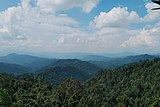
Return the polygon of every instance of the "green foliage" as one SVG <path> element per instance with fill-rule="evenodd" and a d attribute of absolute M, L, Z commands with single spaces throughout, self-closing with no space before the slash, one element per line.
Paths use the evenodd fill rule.
<path fill-rule="evenodd" d="M 68 79 L 64 81 L 59 85 L 55 86 L 56 85 L 50 85 L 46 83 L 36 76 L 32 75 L 33 74 L 28 75 L 24 75 L 16 77 L 6 74 L 0 74 L 0 106 L 9 107 L 159 107 L 160 105 L 160 82 L 159 84 L 160 78 L 160 59 L 155 59 L 153 60 L 147 60 L 132 64 L 127 65 L 114 69 L 101 71 L 94 77 L 84 83 L 83 84 L 76 80 Z"/>
<path fill-rule="evenodd" d="M 30 69 L 24 66 L 15 64 L 4 63 L 0 62 L 0 73 L 4 73 L 5 72 L 6 73 L 18 75 L 22 74 L 27 73 Z"/>
<path fill-rule="evenodd" d="M 86 99 L 94 98 L 94 103 L 96 98 L 95 99 L 96 95 L 100 101 L 98 102 L 96 106 L 101 106 L 106 105 L 110 107 L 116 106 L 121 107 L 126 107 L 130 106 L 141 107 L 151 106 L 155 107 L 159 106 L 160 100 L 160 90 L 159 92 L 160 86 L 159 82 L 160 80 L 160 59 L 156 59 L 152 60 L 147 60 L 143 61 L 143 62 L 126 65 L 125 66 L 110 70 L 100 72 L 99 75 L 95 76 L 94 78 L 90 80 L 85 83 L 84 87 L 87 87 L 86 90 L 88 93 Z M 88 105 L 88 102 L 86 102 L 86 105 Z M 105 103 L 107 102 L 108 104 Z"/>

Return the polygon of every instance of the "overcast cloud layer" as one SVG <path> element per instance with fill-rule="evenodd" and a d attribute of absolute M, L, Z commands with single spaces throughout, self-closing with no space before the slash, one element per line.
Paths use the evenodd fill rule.
<path fill-rule="evenodd" d="M 93 10 L 99 2 L 99 0 L 36 0 L 34 5 L 30 3 L 30 0 L 23 0 L 17 7 L 11 7 L 4 11 L 0 13 L 0 50 L 4 51 L 7 50 L 14 50 L 38 52 L 85 52 L 104 53 L 125 51 L 134 52 L 149 52 L 160 51 L 160 24 L 159 20 L 160 18 L 160 11 L 151 11 L 151 8 L 156 6 L 158 6 L 152 3 L 147 3 L 145 6 L 147 13 L 144 17 L 140 17 L 137 12 L 133 11 L 129 12 L 127 7 L 115 7 L 108 12 L 102 12 L 92 20 L 89 22 L 87 27 L 81 27 L 79 22 L 74 19 L 66 14 L 58 14 L 57 11 L 66 10 L 76 7 L 80 8 L 83 12 L 87 14 Z M 138 24 L 143 24 L 144 27 L 137 28 Z"/>

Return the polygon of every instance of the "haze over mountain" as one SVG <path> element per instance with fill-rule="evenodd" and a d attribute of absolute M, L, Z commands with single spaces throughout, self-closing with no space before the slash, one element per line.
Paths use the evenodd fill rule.
<path fill-rule="evenodd" d="M 87 61 L 108 61 L 113 59 L 114 58 L 104 56 L 96 55 L 87 55 L 89 56 L 85 56 L 82 60 Z"/>
<path fill-rule="evenodd" d="M 105 60 L 105 59 L 100 61 L 94 60 L 96 61 L 90 60 L 92 61 L 88 61 L 90 62 L 97 65 L 102 67 L 103 68 L 113 68 L 127 64 L 131 63 L 138 62 L 141 60 L 141 61 L 149 59 L 150 60 L 155 58 L 159 58 L 160 57 L 155 55 L 141 54 L 143 55 L 129 56 L 122 58 L 109 58 Z"/>
<path fill-rule="evenodd" d="M 0 73 L 5 73 L 18 75 L 26 73 L 30 73 L 31 69 L 21 65 L 16 64 L 12 64 L 4 63 L 0 62 Z"/>
<path fill-rule="evenodd" d="M 82 57 L 81 55 L 81 59 L 83 60 L 73 59 L 53 59 L 34 56 L 28 55 L 22 55 L 14 53 L 4 56 L 0 57 L 0 62 L 6 63 L 9 64 L 14 64 L 25 67 L 26 68 L 30 71 L 28 72 L 43 71 L 44 71 L 51 68 L 53 69 L 55 67 L 59 67 L 62 69 L 64 69 L 64 67 L 71 67 L 73 72 L 73 69 L 77 69 L 77 71 L 80 71 L 84 73 L 85 74 L 91 74 L 91 75 L 96 73 L 99 69 L 107 68 L 112 68 L 124 65 L 125 64 L 136 62 L 140 61 L 138 60 L 143 60 L 156 58 L 160 56 L 156 55 L 150 55 L 146 54 L 133 56 L 129 56 L 122 58 L 120 58 L 116 57 L 116 58 L 104 56 L 96 55 L 86 55 L 86 57 L 83 53 L 84 56 Z"/>
<path fill-rule="evenodd" d="M 0 58 L 0 62 L 8 63 L 12 64 L 16 64 L 25 66 L 26 67 L 31 68 L 32 72 L 33 71 L 40 69 L 40 68 L 45 66 L 57 60 L 55 59 L 51 59 L 45 58 L 34 56 L 26 55 L 22 55 L 14 53 L 1 57 Z"/>

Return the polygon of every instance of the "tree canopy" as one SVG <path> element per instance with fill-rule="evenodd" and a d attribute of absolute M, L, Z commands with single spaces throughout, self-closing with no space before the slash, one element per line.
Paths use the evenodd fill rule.
<path fill-rule="evenodd" d="M 0 74 L 0 106 L 5 107 L 148 107 L 148 106 L 152 107 L 156 107 L 160 106 L 160 82 L 159 84 L 160 78 L 160 59 L 156 59 L 152 60 L 147 60 L 136 63 L 125 65 L 121 67 L 109 70 L 105 70 L 101 71 L 95 76 L 89 80 L 82 83 L 76 80 L 67 79 L 57 86 L 48 84 L 41 80 L 38 76 L 31 75 L 14 76 L 7 74 Z"/>

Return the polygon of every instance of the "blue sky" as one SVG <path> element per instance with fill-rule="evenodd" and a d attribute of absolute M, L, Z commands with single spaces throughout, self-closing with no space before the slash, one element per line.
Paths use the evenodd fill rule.
<path fill-rule="evenodd" d="M 76 0 L 34 0 L 0 0 L 0 49 L 3 53 L 12 52 L 28 52 L 39 53 L 70 52 L 79 52 L 102 53 L 132 52 L 141 53 L 155 53 L 160 52 L 160 49 L 158 49 L 158 45 L 160 45 L 159 33 L 160 26 L 159 22 L 160 16 L 160 11 L 151 11 L 151 8 L 159 6 L 147 0 L 132 0 L 128 1 L 124 0 Z"/>
<path fill-rule="evenodd" d="M 3 11 L 9 7 L 13 6 L 17 6 L 18 3 L 20 3 L 20 0 L 0 0 L 0 11 Z"/>
<path fill-rule="evenodd" d="M 134 11 L 133 10 L 137 12 L 140 16 L 144 16 L 146 13 L 146 9 L 144 7 L 146 2 L 138 0 L 132 0 L 128 1 L 124 0 L 100 0 L 100 3 L 96 6 L 97 7 L 93 9 L 91 13 L 87 14 L 79 10 L 79 8 L 72 9 L 66 12 L 63 13 L 67 13 L 70 16 L 74 18 L 82 23 L 82 25 L 84 25 L 89 24 L 87 23 L 91 20 L 101 12 L 106 12 L 110 10 L 114 7 L 118 7 L 120 6 L 124 7 L 128 7 L 129 12 L 130 11 Z"/>
<path fill-rule="evenodd" d="M 117 7 L 121 6 L 124 7 L 128 7 L 128 10 L 131 11 L 133 10 L 137 12 L 140 16 L 144 16 L 146 13 L 146 9 L 144 8 L 145 4 L 146 3 L 149 1 L 137 0 L 127 1 L 127 2 L 124 0 L 100 0 L 100 1 L 96 7 L 97 8 L 94 8 L 91 12 L 87 14 L 80 10 L 80 8 L 75 8 L 65 11 L 61 11 L 58 13 L 63 13 L 67 14 L 77 20 L 83 25 L 87 25 L 90 20 L 91 20 L 101 12 L 106 12 L 113 8 L 113 7 Z M 0 11 L 3 11 L 10 7 L 15 6 L 16 6 L 22 1 L 20 0 L 0 0 Z"/>

